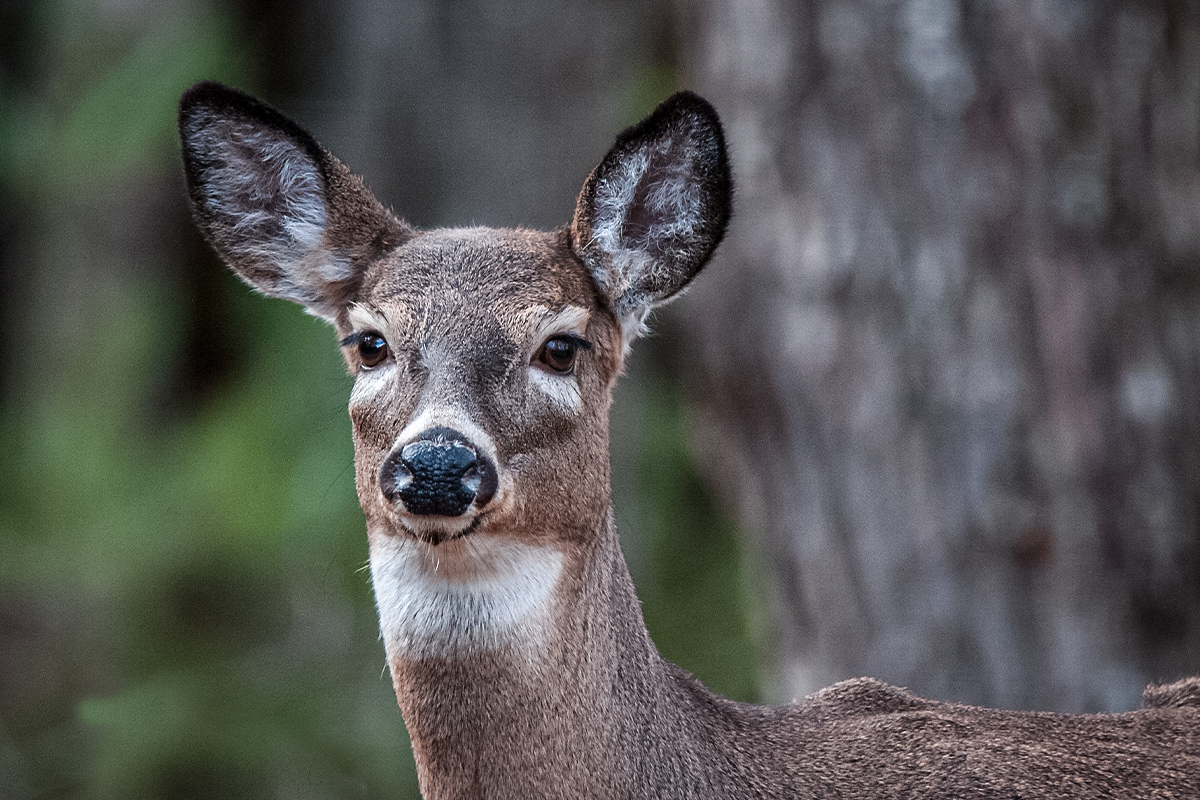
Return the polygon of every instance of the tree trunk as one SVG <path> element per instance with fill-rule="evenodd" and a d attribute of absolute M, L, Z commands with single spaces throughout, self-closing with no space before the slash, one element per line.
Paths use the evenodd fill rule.
<path fill-rule="evenodd" d="M 1190 5 L 1130 2 L 1087 5 L 920 0 L 888 3 L 715 0 L 686 4 L 688 69 L 694 86 L 722 110 L 738 179 L 734 226 L 716 262 L 680 310 L 699 355 L 696 401 L 707 424 L 698 438 L 713 480 L 738 506 L 770 569 L 775 600 L 770 606 L 781 647 L 773 684 L 779 697 L 799 695 L 833 680 L 867 673 L 933 697 L 1003 706 L 1081 711 L 1133 707 L 1145 682 L 1200 671 L 1200 204 L 1200 18 Z"/>

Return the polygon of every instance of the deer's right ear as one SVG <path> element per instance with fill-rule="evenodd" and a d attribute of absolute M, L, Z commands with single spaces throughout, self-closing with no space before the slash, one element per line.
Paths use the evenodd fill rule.
<path fill-rule="evenodd" d="M 723 236 L 731 211 L 731 181 L 722 128 L 715 110 L 704 100 L 691 92 L 680 92 L 667 99 L 645 120 L 621 133 L 612 149 L 590 175 L 579 196 L 571 231 L 575 247 L 618 316 L 626 343 L 639 334 L 648 309 L 679 293 L 702 268 Z"/>
<path fill-rule="evenodd" d="M 278 112 L 245 94 L 211 81 L 195 85 L 182 96 L 179 113 L 183 160 L 190 197 L 199 227 L 224 261 L 249 284 L 268 295 L 290 299 L 303 305 L 312 313 L 332 321 L 356 296 L 365 266 L 412 235 L 412 230 L 395 218 L 343 164 L 321 148 L 309 134 Z"/>

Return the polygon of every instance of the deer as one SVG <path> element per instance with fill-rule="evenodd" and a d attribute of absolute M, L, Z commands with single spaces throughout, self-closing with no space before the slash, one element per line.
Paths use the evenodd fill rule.
<path fill-rule="evenodd" d="M 553 232 L 479 227 L 417 230 L 385 208 L 363 181 L 292 120 L 246 93 L 205 81 L 183 94 L 178 115 L 185 177 L 197 226 L 223 261 L 258 293 L 293 301 L 332 325 L 354 383 L 349 398 L 357 495 L 366 519 L 370 574 L 395 695 L 410 738 L 424 798 L 1200 798 L 1200 676 L 1146 688 L 1142 709 L 1112 715 L 996 710 L 931 700 L 867 677 L 846 680 L 783 706 L 760 706 L 723 699 L 661 656 L 649 636 L 614 524 L 610 479 L 608 418 L 615 383 L 650 311 L 680 294 L 709 261 L 730 220 L 732 187 L 722 123 L 711 105 L 690 91 L 672 95 L 642 121 L 624 131 L 584 182 L 569 224 Z"/>

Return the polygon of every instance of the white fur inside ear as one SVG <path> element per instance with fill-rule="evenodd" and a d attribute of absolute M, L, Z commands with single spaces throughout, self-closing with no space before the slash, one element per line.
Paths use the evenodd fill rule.
<path fill-rule="evenodd" d="M 229 230 L 222 240 L 233 256 L 273 266 L 279 273 L 278 285 L 262 287 L 268 292 L 307 303 L 320 294 L 317 287 L 349 277 L 353 266 L 346 259 L 337 258 L 323 245 L 327 219 L 323 185 L 317 167 L 308 154 L 277 133 L 242 120 L 224 120 L 208 128 L 212 167 L 207 175 L 203 191 L 207 205 Z"/>
<path fill-rule="evenodd" d="M 616 162 L 596 187 L 593 211 L 592 243 L 608 256 L 609 269 L 595 271 L 602 290 L 613 300 L 621 320 L 623 336 L 627 344 L 643 332 L 643 324 L 648 308 L 665 297 L 639 297 L 631 288 L 668 282 L 659 280 L 659 274 L 670 269 L 676 251 L 690 249 L 701 235 L 704 227 L 702 188 L 695 179 L 692 149 L 688 141 L 668 137 L 648 145 Z"/>
<path fill-rule="evenodd" d="M 611 255 L 624 250 L 654 254 L 660 253 L 663 245 L 693 239 L 703 222 L 701 189 L 694 177 L 691 155 L 685 143 L 664 139 L 618 162 L 596 189 L 592 240 Z"/>

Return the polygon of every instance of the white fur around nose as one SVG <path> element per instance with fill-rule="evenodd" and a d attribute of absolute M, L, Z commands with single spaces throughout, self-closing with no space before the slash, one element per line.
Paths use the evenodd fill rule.
<path fill-rule="evenodd" d="M 384 643 L 390 659 L 460 658 L 478 652 L 515 648 L 524 659 L 534 660 L 551 622 L 553 594 L 563 569 L 563 555 L 559 550 L 488 535 L 471 536 L 434 547 L 407 536 L 381 535 L 372 537 L 370 565 Z"/>

